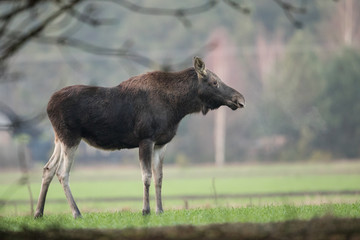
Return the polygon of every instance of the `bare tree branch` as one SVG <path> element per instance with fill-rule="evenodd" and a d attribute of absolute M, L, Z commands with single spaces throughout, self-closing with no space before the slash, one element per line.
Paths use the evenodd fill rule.
<path fill-rule="evenodd" d="M 24 2 L 20 1 L 18 2 L 20 3 L 19 7 L 15 8 L 14 8 L 0 16 L 0 20 L 5 20 L 10 19 L 18 14 L 23 11 L 28 10 L 35 6 L 39 1 L 28 1 L 26 4 L 22 5 L 20 5 Z"/>
<path fill-rule="evenodd" d="M 223 0 L 224 2 L 225 3 L 229 5 L 231 7 L 238 11 L 243 13 L 244 14 L 248 14 L 252 11 L 249 8 L 241 6 L 239 3 L 233 0 Z"/>
<path fill-rule="evenodd" d="M 51 23 L 59 16 L 80 2 L 82 1 L 80 0 L 74 0 L 69 4 L 65 5 L 55 12 L 46 18 L 45 20 L 35 27 L 28 32 L 24 34 L 17 39 L 13 41 L 9 41 L 3 45 L 1 45 L 0 52 L 0 63 L 2 62 L 15 53 L 24 45 L 24 43 L 30 40 L 37 35 L 42 32 L 45 28 L 47 26 Z"/>
<path fill-rule="evenodd" d="M 133 3 L 129 1 L 125 0 L 105 0 L 116 4 L 131 11 L 146 15 L 167 16 L 173 16 L 177 18 L 185 27 L 191 27 L 191 22 L 185 17 L 191 15 L 196 15 L 201 13 L 206 12 L 215 7 L 221 0 L 209 0 L 202 4 L 194 7 L 186 8 L 167 9 L 167 8 L 144 7 Z"/>
<path fill-rule="evenodd" d="M 23 134 L 24 133 L 34 137 L 38 136 L 40 132 L 40 130 L 35 127 L 38 123 L 42 121 L 46 117 L 46 113 L 45 112 L 41 112 L 38 114 L 34 116 L 27 119 L 18 115 L 7 105 L 1 102 L 0 103 L 0 114 L 1 114 L 8 118 L 9 122 L 10 123 L 6 124 L 0 125 L 0 130 L 10 131 L 13 135 Z"/>
<path fill-rule="evenodd" d="M 192 56 L 197 55 L 203 55 L 205 52 L 213 50 L 216 46 L 214 43 L 210 43 L 201 48 L 183 61 L 176 64 L 161 64 L 147 57 L 133 51 L 129 50 L 125 43 L 124 46 L 126 47 L 116 48 L 109 48 L 95 45 L 78 39 L 67 37 L 63 37 L 55 38 L 57 37 L 37 36 L 34 40 L 44 44 L 56 44 L 64 46 L 71 47 L 90 53 L 98 55 L 106 56 L 121 57 L 134 62 L 142 66 L 149 68 L 162 70 L 166 71 L 170 71 L 175 69 L 179 69 L 183 67 L 188 65 L 188 59 L 192 59 Z"/>
<path fill-rule="evenodd" d="M 0 15 L 0 38 L 7 37 L 7 41 L 0 42 L 0 65 L 18 51 L 26 43 L 43 32 L 45 28 L 54 27 L 54 20 L 64 13 L 68 14 L 76 22 L 78 27 L 81 23 L 94 27 L 104 25 L 114 24 L 118 21 L 113 18 L 102 18 L 93 16 L 96 10 L 95 3 L 88 0 L 79 0 L 69 1 L 61 6 L 62 1 L 27 0 L 29 1 L 21 1 L 11 9 Z M 186 27 L 190 27 L 191 23 L 186 17 L 206 12 L 216 7 L 218 3 L 222 2 L 234 9 L 245 14 L 250 13 L 250 9 L 243 6 L 234 0 L 208 0 L 194 7 L 184 7 L 171 9 L 167 8 L 151 7 L 146 7 L 133 3 L 128 0 L 106 0 L 106 2 L 110 2 L 128 10 L 134 12 L 141 14 L 159 16 L 170 16 L 175 17 Z M 29 9 L 33 9 L 41 3 L 49 3 L 49 2 L 59 6 L 57 10 L 42 20 L 38 20 L 38 24 L 14 38 L 14 36 L 7 28 L 13 19 Z M 77 46 L 95 54 L 125 56 L 130 58 L 131 60 L 147 66 L 151 65 L 159 66 L 148 58 L 140 57 L 138 55 L 130 54 L 123 49 L 117 49 L 109 51 L 110 49 L 89 46 L 88 43 L 82 44 L 78 44 L 78 40 L 72 39 L 68 39 L 68 43 L 60 43 L 65 38 L 60 37 L 58 44 Z M 302 27 L 302 24 L 294 18 L 294 14 L 305 14 L 307 10 L 303 7 L 297 7 L 290 3 L 283 0 L 274 0 L 283 10 L 289 21 L 293 23 L 295 27 Z M 80 3 L 85 3 L 85 10 L 80 11 L 75 8 Z M 71 27 L 71 23 L 67 22 L 58 28 Z M 64 36 L 64 34 L 56 35 L 58 36 Z M 8 36 L 12 36 L 11 40 Z"/>
<path fill-rule="evenodd" d="M 79 0 L 71 1 L 67 4 L 61 5 L 61 1 L 52 1 L 58 6 L 58 10 L 54 12 L 43 20 L 39 21 L 37 25 L 29 30 L 22 32 L 18 32 L 15 36 L 13 31 L 7 30 L 7 26 L 11 23 L 11 19 L 18 16 L 21 13 L 45 1 L 37 0 L 30 0 L 16 7 L 0 16 L 0 37 L 8 39 L 0 44 L 0 64 L 17 52 L 27 42 L 31 40 L 38 35 L 42 33 L 45 28 L 52 25 L 55 19 L 56 19 L 65 12 L 79 23 L 83 23 L 92 26 L 96 26 L 112 24 L 116 23 L 116 19 L 102 18 L 95 18 L 91 15 L 95 10 L 94 4 L 90 3 L 86 0 Z M 216 6 L 222 0 L 209 0 L 195 7 L 170 9 L 162 8 L 144 7 L 133 3 L 127 0 L 105 0 L 111 2 L 129 10 L 140 14 L 162 16 L 171 16 L 175 17 L 187 27 L 191 26 L 190 22 L 186 17 L 190 15 L 196 15 L 208 11 Z M 97 54 L 104 55 L 121 56 L 126 57 L 133 61 L 146 66 L 154 66 L 157 68 L 162 67 L 150 59 L 133 53 L 129 53 L 126 49 L 110 49 L 92 46 L 88 43 L 79 44 L 79 40 L 61 37 L 57 39 L 57 44 L 81 48 L 83 50 Z M 232 0 L 225 0 L 225 3 L 237 9 L 241 9 L 244 13 L 248 12 L 245 8 L 241 8 L 239 4 Z M 80 12 L 74 7 L 81 2 L 88 4 L 87 10 Z M 66 28 L 71 24 L 66 24 Z"/>
<path fill-rule="evenodd" d="M 113 18 L 112 19 L 108 18 L 96 18 L 92 17 L 93 12 L 92 11 L 94 10 L 89 10 L 88 9 L 89 13 L 82 13 L 73 8 L 71 8 L 66 12 L 74 18 L 76 18 L 78 21 L 92 26 L 95 27 L 102 25 L 113 25 L 119 21 Z"/>
<path fill-rule="evenodd" d="M 0 23 L 2 20 L 2 24 L 0 30 L 0 38 L 2 37 L 6 30 L 9 24 L 10 24 L 14 17 L 15 17 L 19 14 L 24 11 L 26 11 L 34 7 L 35 3 L 31 4 L 23 4 L 23 6 L 21 1 L 19 1 L 20 5 L 16 6 L 18 7 L 13 8 L 2 15 L 0 17 Z"/>
<path fill-rule="evenodd" d="M 303 24 L 299 21 L 296 20 L 293 15 L 294 13 L 297 14 L 306 14 L 307 10 L 303 7 L 299 7 L 295 6 L 290 3 L 283 0 L 274 0 L 274 2 L 278 4 L 283 10 L 286 16 L 291 23 L 297 28 L 302 28 L 303 26 Z"/>
<path fill-rule="evenodd" d="M 207 11 L 215 7 L 219 2 L 219 0 L 209 0 L 202 4 L 198 6 L 187 8 L 165 9 L 167 8 L 157 8 L 143 7 L 126 0 L 104 0 L 106 1 L 115 3 L 131 11 L 143 14 L 151 15 L 164 16 L 176 16 L 180 14 L 185 16 L 188 15 L 194 15 L 202 13 Z"/>

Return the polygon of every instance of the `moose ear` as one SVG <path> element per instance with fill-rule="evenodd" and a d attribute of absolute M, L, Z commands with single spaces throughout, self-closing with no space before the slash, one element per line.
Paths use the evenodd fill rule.
<path fill-rule="evenodd" d="M 202 59 L 196 56 L 194 58 L 194 67 L 196 72 L 197 72 L 199 76 L 206 76 L 205 64 Z"/>

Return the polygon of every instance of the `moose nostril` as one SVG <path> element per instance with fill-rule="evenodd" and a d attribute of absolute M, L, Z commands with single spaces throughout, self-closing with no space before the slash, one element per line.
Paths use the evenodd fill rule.
<path fill-rule="evenodd" d="M 240 108 L 244 108 L 245 104 L 241 102 L 237 102 L 237 104 L 238 104 Z"/>
<path fill-rule="evenodd" d="M 239 106 L 240 107 L 242 108 L 245 107 L 245 100 L 242 96 L 238 96 L 235 101 Z"/>

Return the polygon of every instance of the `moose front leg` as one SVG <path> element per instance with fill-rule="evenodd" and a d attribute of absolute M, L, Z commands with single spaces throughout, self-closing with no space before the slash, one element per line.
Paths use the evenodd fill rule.
<path fill-rule="evenodd" d="M 154 147 L 153 159 L 152 170 L 154 177 L 155 188 L 156 196 L 155 194 L 156 202 L 156 213 L 159 214 L 163 212 L 162 202 L 161 193 L 163 174 L 163 168 L 162 170 L 164 155 L 165 155 L 166 145 L 160 145 Z"/>
<path fill-rule="evenodd" d="M 152 172 L 151 168 L 152 164 L 152 159 L 154 146 L 154 142 L 150 140 L 144 140 L 140 142 L 139 147 L 139 156 L 140 164 L 142 172 L 142 180 L 144 185 L 143 202 L 143 208 L 142 212 L 144 216 L 150 213 L 149 194 L 150 183 L 151 183 Z"/>

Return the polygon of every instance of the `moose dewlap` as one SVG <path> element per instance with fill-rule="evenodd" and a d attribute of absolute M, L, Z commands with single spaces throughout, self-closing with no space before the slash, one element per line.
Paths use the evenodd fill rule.
<path fill-rule="evenodd" d="M 245 103 L 244 97 L 238 92 L 225 84 L 212 72 L 206 68 L 204 63 L 200 58 L 194 57 L 194 66 L 179 72 L 168 73 L 156 71 L 133 77 L 112 88 L 78 85 L 66 87 L 53 94 L 48 104 L 47 112 L 55 133 L 55 144 L 54 151 L 48 162 L 43 169 L 42 184 L 35 214 L 35 218 L 43 216 L 46 195 L 51 181 L 56 174 L 63 188 L 74 217 L 79 218 L 81 214 L 72 195 L 69 185 L 69 174 L 74 158 L 74 154 L 81 140 L 83 140 L 94 147 L 106 150 L 113 150 L 125 148 L 139 148 L 139 157 L 144 186 L 143 201 L 143 214 L 150 214 L 149 197 L 149 187 L 153 174 L 156 194 L 156 213 L 163 212 L 161 197 L 162 175 L 162 168 L 166 145 L 175 136 L 180 120 L 189 114 L 201 111 L 204 115 L 210 110 L 216 109 L 224 105 L 234 110 L 244 107 Z"/>

